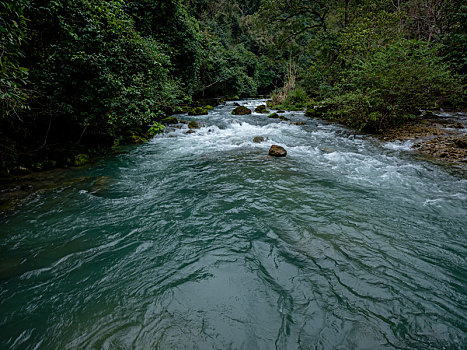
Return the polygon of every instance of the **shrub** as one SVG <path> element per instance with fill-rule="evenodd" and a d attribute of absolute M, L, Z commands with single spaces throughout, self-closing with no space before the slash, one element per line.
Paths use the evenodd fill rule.
<path fill-rule="evenodd" d="M 459 79 L 450 72 L 448 66 L 439 58 L 435 55 L 437 47 L 430 47 L 418 41 L 412 40 L 401 40 L 381 49 L 366 60 L 355 65 L 341 82 L 341 94 L 333 97 L 328 101 L 329 108 L 326 113 L 327 117 L 361 129 L 377 131 L 389 126 L 399 124 L 411 117 L 420 113 L 420 109 L 426 109 L 437 108 L 444 105 L 459 105 L 464 102 L 465 94 Z"/>

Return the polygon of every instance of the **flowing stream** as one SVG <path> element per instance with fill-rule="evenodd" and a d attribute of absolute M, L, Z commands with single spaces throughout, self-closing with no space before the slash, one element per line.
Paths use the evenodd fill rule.
<path fill-rule="evenodd" d="M 203 126 L 194 134 L 186 134 L 187 126 L 171 129 L 143 145 L 126 148 L 126 153 L 104 158 L 91 166 L 68 171 L 70 181 L 30 196 L 20 207 L 0 218 L 0 349 L 420 349 L 465 349 L 467 345 L 467 182 L 466 175 L 426 161 L 397 144 L 382 144 L 368 136 L 356 135 L 342 127 L 306 118 L 300 111 L 284 114 L 294 121 L 306 121 L 303 127 L 255 113 L 248 116 L 232 116 L 233 103 L 227 103 L 200 117 L 176 116 L 200 122 Z M 271 144 L 281 145 L 288 150 L 287 158 L 270 158 L 267 154 Z M 253 109 L 264 100 L 240 101 Z M 254 136 L 265 136 L 264 143 L 253 143 Z"/>

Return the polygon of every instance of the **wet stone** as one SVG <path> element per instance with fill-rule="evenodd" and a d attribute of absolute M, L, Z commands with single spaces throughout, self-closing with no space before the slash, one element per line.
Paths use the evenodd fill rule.
<path fill-rule="evenodd" d="M 287 151 L 282 147 L 277 145 L 272 145 L 270 149 L 269 150 L 269 154 L 270 156 L 279 157 L 284 157 L 287 155 Z"/>

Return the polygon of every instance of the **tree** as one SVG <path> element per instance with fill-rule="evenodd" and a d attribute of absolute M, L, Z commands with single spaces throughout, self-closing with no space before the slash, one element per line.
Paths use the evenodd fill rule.
<path fill-rule="evenodd" d="M 23 56 L 21 48 L 26 36 L 26 19 L 23 14 L 23 5 L 22 1 L 13 2 L 0 0 L 0 34 L 0 98 L 1 118 L 7 118 L 13 115 L 19 117 L 18 112 L 25 109 L 27 106 L 26 102 L 27 96 L 25 89 L 26 80 L 28 72 L 27 68 L 21 66 L 20 61 Z"/>

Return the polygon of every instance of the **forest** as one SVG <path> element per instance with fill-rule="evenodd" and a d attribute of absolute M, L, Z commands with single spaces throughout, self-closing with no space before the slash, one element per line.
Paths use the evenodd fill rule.
<path fill-rule="evenodd" d="M 85 349 L 412 349 L 467 349 L 467 0 L 0 0 L 0 350 Z"/>
<path fill-rule="evenodd" d="M 1 176 L 20 175 L 31 171 L 78 165 L 88 160 L 88 154 L 105 151 L 115 145 L 143 141 L 164 129 L 160 122 L 168 115 L 202 105 L 203 99 L 214 98 L 231 99 L 270 94 L 270 104 L 289 110 L 307 110 L 307 115 L 335 121 L 359 130 L 376 133 L 419 116 L 421 112 L 436 109 L 461 109 L 466 107 L 467 31 L 467 6 L 463 0 L 163 0 L 0 0 L 0 160 Z"/>

